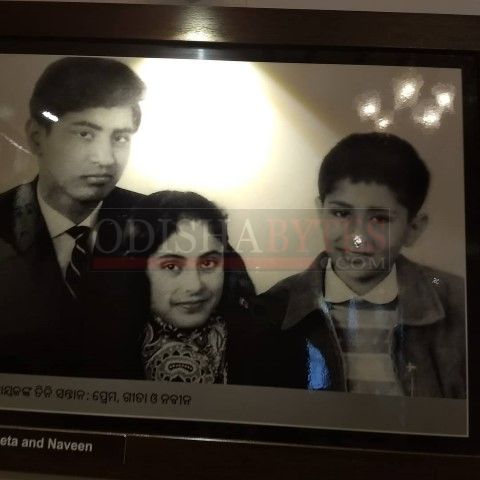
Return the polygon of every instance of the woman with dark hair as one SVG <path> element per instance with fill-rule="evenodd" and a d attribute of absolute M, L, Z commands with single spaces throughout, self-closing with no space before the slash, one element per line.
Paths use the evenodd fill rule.
<path fill-rule="evenodd" d="M 207 383 L 227 383 L 255 384 L 255 365 L 246 358 L 245 347 L 261 337 L 261 328 L 248 313 L 248 304 L 256 291 L 241 257 L 228 242 L 226 216 L 213 202 L 193 192 L 161 191 L 146 197 L 137 208 L 129 226 L 130 257 L 141 264 L 144 272 L 143 281 L 135 280 L 136 288 L 140 286 L 144 304 L 149 306 L 148 318 L 142 348 L 142 354 L 145 377 L 150 380 Z"/>

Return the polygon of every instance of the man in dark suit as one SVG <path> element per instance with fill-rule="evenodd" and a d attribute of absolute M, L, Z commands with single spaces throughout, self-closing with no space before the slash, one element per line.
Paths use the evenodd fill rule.
<path fill-rule="evenodd" d="M 26 128 L 31 150 L 38 159 L 39 175 L 33 182 L 19 186 L 0 195 L 0 310 L 3 316 L 0 331 L 0 368 L 1 372 L 115 378 L 135 378 L 140 376 L 139 342 L 143 326 L 137 320 L 128 297 L 130 275 L 115 268 L 115 260 L 122 256 L 122 234 L 129 211 L 140 198 L 140 194 L 115 187 L 128 161 L 131 137 L 139 127 L 141 115 L 139 104 L 144 92 L 144 84 L 128 66 L 112 59 L 72 57 L 62 59 L 50 65 L 36 83 L 30 103 L 30 116 Z"/>

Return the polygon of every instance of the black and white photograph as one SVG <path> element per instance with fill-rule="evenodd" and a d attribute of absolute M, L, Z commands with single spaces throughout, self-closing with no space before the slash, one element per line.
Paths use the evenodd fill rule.
<path fill-rule="evenodd" d="M 269 62 L 207 59 L 199 47 L 194 58 L 111 57 L 0 53 L 0 312 L 0 409 L 134 417 L 458 437 L 468 437 L 468 404 L 463 74 L 461 67 L 387 64 Z"/>

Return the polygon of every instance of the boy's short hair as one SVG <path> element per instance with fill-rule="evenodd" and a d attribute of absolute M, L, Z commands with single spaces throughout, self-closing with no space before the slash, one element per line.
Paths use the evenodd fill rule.
<path fill-rule="evenodd" d="M 325 157 L 321 165 L 318 180 L 318 188 L 321 201 L 336 188 L 337 183 L 344 179 L 348 179 L 353 183 L 364 182 L 368 183 L 372 182 L 387 186 L 395 195 L 398 201 L 408 210 L 409 218 L 413 218 L 417 214 L 424 202 L 428 191 L 430 180 L 430 173 L 424 162 L 410 143 L 392 134 L 374 132 L 363 134 L 353 134 L 346 137 L 336 144 Z"/>
<path fill-rule="evenodd" d="M 113 59 L 90 57 L 66 57 L 49 65 L 37 81 L 30 102 L 30 116 L 47 129 L 52 125 L 51 120 L 42 113 L 47 112 L 59 118 L 66 113 L 82 111 L 88 108 L 95 108 L 100 107 L 109 108 L 121 106 L 131 106 L 135 128 L 139 126 L 141 118 L 139 102 L 143 97 L 145 89 L 144 83 L 132 69 L 125 64 Z"/>

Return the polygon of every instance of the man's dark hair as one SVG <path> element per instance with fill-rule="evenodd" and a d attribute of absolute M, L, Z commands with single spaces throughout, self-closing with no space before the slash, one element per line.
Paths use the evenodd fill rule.
<path fill-rule="evenodd" d="M 138 103 L 143 97 L 145 89 L 144 83 L 131 68 L 125 64 L 113 59 L 89 57 L 66 57 L 49 65 L 37 81 L 30 102 L 30 116 L 40 124 L 48 128 L 52 125 L 51 120 L 44 116 L 43 111 L 60 118 L 68 112 L 77 112 L 89 108 L 103 107 L 108 108 L 120 106 L 131 106 L 135 128 L 139 126 L 141 118 L 141 112 Z"/>
<path fill-rule="evenodd" d="M 347 179 L 354 183 L 363 182 L 384 185 L 390 189 L 396 197 L 397 201 L 407 208 L 409 214 L 409 218 L 413 218 L 418 212 L 423 204 L 428 191 L 430 180 L 430 174 L 424 162 L 411 144 L 395 135 L 377 132 L 362 134 L 353 134 L 344 138 L 331 149 L 322 162 L 318 179 L 318 188 L 321 201 L 336 188 L 339 181 Z"/>

